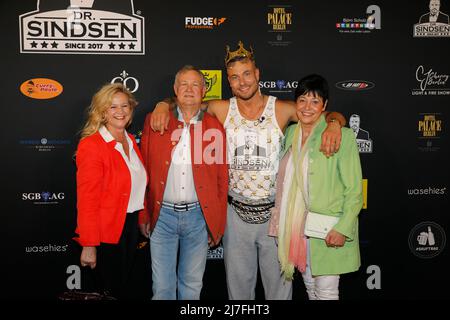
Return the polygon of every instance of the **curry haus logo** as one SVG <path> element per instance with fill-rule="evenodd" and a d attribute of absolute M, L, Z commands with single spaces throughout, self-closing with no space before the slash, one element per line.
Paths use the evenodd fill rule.
<path fill-rule="evenodd" d="M 23 82 L 19 88 L 22 94 L 30 98 L 35 99 L 51 99 L 56 97 L 60 95 L 63 91 L 63 87 L 58 81 L 46 78 L 33 78 L 35 79 L 30 79 Z"/>
<path fill-rule="evenodd" d="M 267 42 L 273 46 L 288 46 L 293 42 L 288 39 L 286 39 L 290 34 L 292 32 L 293 20 L 292 6 L 288 5 L 269 5 L 266 16 L 266 20 L 268 28 L 268 32 L 271 40 Z"/>
<path fill-rule="evenodd" d="M 414 24 L 413 31 L 413 37 L 450 37 L 450 22 L 449 15 L 440 11 L 441 7 L 441 0 L 429 0 L 429 11 L 426 13 L 420 16 L 418 23 Z"/>
<path fill-rule="evenodd" d="M 206 92 L 205 96 L 203 100 L 205 101 L 217 99 L 222 99 L 222 71 L 220 70 L 200 70 L 204 76 L 206 84 Z"/>
<path fill-rule="evenodd" d="M 37 10 L 20 15 L 20 53 L 29 53 L 70 54 L 112 54 L 141 55 L 145 54 L 144 18 L 135 14 L 133 0 L 106 1 L 102 0 L 70 0 L 65 1 L 57 0 L 37 0 Z"/>
<path fill-rule="evenodd" d="M 441 136 L 443 129 L 443 122 L 441 113 L 420 113 L 419 118 L 417 122 L 418 142 L 418 147 L 420 151 L 425 152 L 435 152 L 440 150 Z"/>
<path fill-rule="evenodd" d="M 34 150 L 40 152 L 50 152 L 55 150 L 64 148 L 71 144 L 71 140 L 65 139 L 48 139 L 44 137 L 45 138 L 35 139 L 25 139 L 19 140 L 19 145 L 21 145 L 25 147 L 26 148 Z"/>
<path fill-rule="evenodd" d="M 412 89 L 412 95 L 431 96 L 435 96 L 450 95 L 450 88 L 447 84 L 449 78 L 449 74 L 441 74 L 435 71 L 431 68 L 425 67 L 423 65 L 419 65 L 416 69 L 415 74 L 415 79 L 417 84 L 416 88 Z"/>
<path fill-rule="evenodd" d="M 221 245 L 214 249 L 208 249 L 207 255 L 207 259 L 210 260 L 219 260 L 223 259 L 223 246 Z"/>
<path fill-rule="evenodd" d="M 370 33 L 374 30 L 378 30 L 381 29 L 381 8 L 377 5 L 369 5 L 366 10 L 367 17 L 359 18 L 342 18 L 342 20 L 336 23 L 336 29 L 341 33 Z"/>
<path fill-rule="evenodd" d="M 58 204 L 63 200 L 65 199 L 65 193 L 63 192 L 57 192 L 44 191 L 40 192 L 25 192 L 21 194 L 21 197 L 22 201 L 29 201 L 36 205 L 51 205 Z"/>
<path fill-rule="evenodd" d="M 222 25 L 227 19 L 226 17 L 185 17 L 185 28 L 188 29 L 209 29 L 211 30 L 216 28 Z"/>
<path fill-rule="evenodd" d="M 111 83 L 122 83 L 130 92 L 135 93 L 139 88 L 139 81 L 134 77 L 130 76 L 130 74 L 125 70 L 123 70 L 118 76 L 114 77 L 111 81 Z"/>
<path fill-rule="evenodd" d="M 360 153 L 372 153 L 373 148 L 373 144 L 372 141 L 369 136 L 369 132 L 365 130 L 360 127 L 361 120 L 359 115 L 353 113 L 350 117 L 349 121 L 349 125 L 352 129 L 355 135 L 358 148 Z"/>
<path fill-rule="evenodd" d="M 441 253 L 444 249 L 446 244 L 446 235 L 444 229 L 438 224 L 434 222 L 430 221 L 426 221 L 418 224 L 410 231 L 408 241 L 411 252 L 417 257 L 426 259 L 435 257 Z"/>
<path fill-rule="evenodd" d="M 269 93 L 294 93 L 298 85 L 298 81 L 282 80 L 269 80 L 267 81 L 260 81 L 259 84 L 259 88 Z"/>

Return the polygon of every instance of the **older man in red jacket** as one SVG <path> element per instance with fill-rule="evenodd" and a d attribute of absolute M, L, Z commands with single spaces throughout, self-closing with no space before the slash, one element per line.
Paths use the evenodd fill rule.
<path fill-rule="evenodd" d="M 185 66 L 176 74 L 174 89 L 179 104 L 170 115 L 169 129 L 162 134 L 153 131 L 150 126 L 150 113 L 146 118 L 141 143 L 141 150 L 147 172 L 150 178 L 150 183 L 146 198 L 146 207 L 140 214 L 140 224 L 141 232 L 150 239 L 150 245 L 152 264 L 153 299 L 166 299 L 195 300 L 200 298 L 203 274 L 205 269 L 208 243 L 212 246 L 217 245 L 224 233 L 227 209 L 228 175 L 226 160 L 226 142 L 224 129 L 218 120 L 201 109 L 201 103 L 206 91 L 205 80 L 201 72 L 192 66 Z M 177 271 L 177 255 L 179 258 Z"/>

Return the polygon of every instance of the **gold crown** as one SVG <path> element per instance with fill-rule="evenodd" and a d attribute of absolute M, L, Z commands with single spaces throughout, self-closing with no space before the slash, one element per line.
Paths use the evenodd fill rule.
<path fill-rule="evenodd" d="M 225 65 L 227 65 L 229 61 L 235 58 L 236 57 L 245 57 L 251 59 L 249 60 L 254 60 L 253 50 L 251 46 L 250 47 L 250 51 L 246 50 L 243 45 L 242 41 L 238 41 L 239 48 L 235 51 L 230 51 L 230 48 L 227 44 L 226 48 L 227 52 L 226 51 L 225 61 Z"/>

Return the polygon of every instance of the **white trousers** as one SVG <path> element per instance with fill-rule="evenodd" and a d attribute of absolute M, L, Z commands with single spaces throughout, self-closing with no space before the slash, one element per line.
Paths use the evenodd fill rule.
<path fill-rule="evenodd" d="M 308 294 L 309 300 L 339 300 L 339 275 L 334 275 L 312 276 L 310 264 L 310 246 L 309 239 L 307 239 L 307 257 L 306 270 L 302 274 L 303 280 Z"/>

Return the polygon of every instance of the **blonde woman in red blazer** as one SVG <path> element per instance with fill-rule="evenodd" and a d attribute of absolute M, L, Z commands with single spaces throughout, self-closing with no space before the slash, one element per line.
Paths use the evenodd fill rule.
<path fill-rule="evenodd" d="M 109 84 L 102 87 L 94 96 L 89 108 L 88 119 L 82 131 L 76 154 L 77 174 L 77 227 L 75 232 L 79 235 L 75 239 L 82 247 L 80 262 L 83 267 L 88 266 L 92 269 L 96 268 L 103 288 L 118 299 L 126 298 L 126 286 L 133 261 L 139 234 L 138 223 L 138 212 L 144 208 L 144 197 L 147 180 L 146 172 L 142 162 L 142 158 L 134 137 L 126 132 L 125 128 L 131 123 L 134 109 L 137 103 L 132 94 L 121 84 Z"/>

